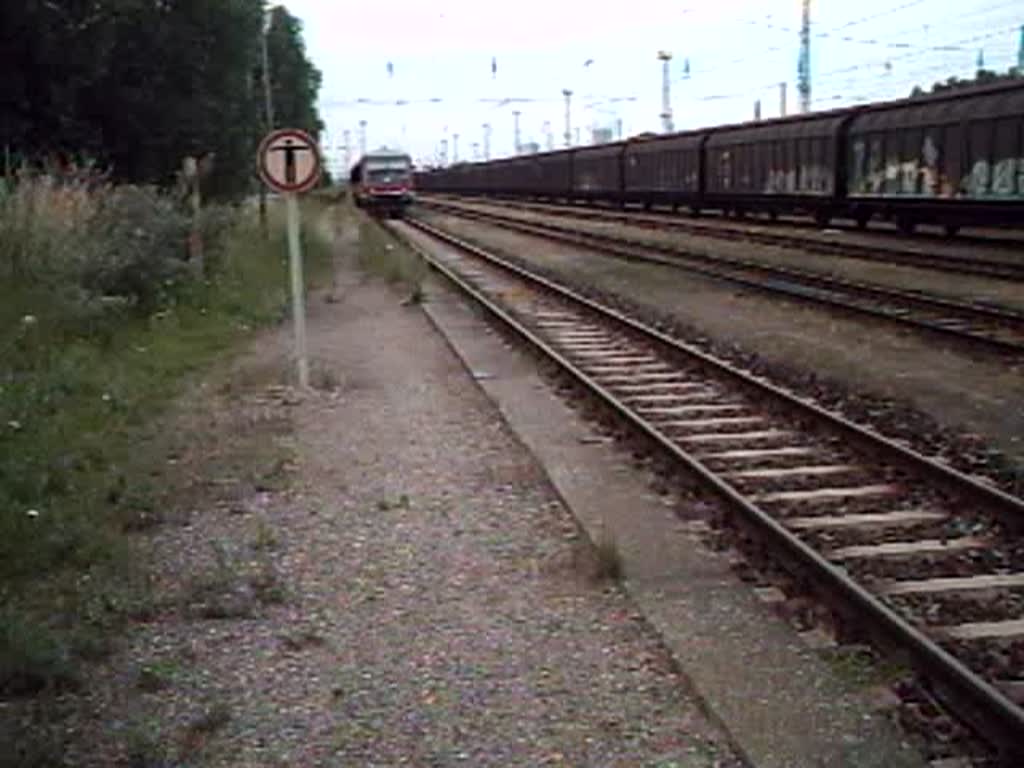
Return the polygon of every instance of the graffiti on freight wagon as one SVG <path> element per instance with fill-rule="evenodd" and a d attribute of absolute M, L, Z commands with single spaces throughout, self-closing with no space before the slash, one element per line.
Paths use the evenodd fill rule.
<path fill-rule="evenodd" d="M 827 192 L 831 192 L 831 172 L 828 167 L 816 165 L 801 165 L 797 170 L 769 170 L 762 191 L 766 193 Z"/>
<path fill-rule="evenodd" d="M 721 192 L 744 192 L 759 191 L 765 194 L 829 194 L 832 190 L 832 174 L 830 166 L 812 161 L 805 162 L 797 161 L 795 165 L 777 167 L 754 154 L 748 146 L 736 152 L 725 150 L 710 153 L 709 160 L 710 171 L 709 186 L 711 190 Z"/>
<path fill-rule="evenodd" d="M 851 144 L 850 171 L 850 195 L 911 196 L 949 198 L 1005 198 L 1024 199 L 1024 157 L 1003 157 L 992 162 L 987 158 L 965 158 L 962 163 L 955 160 L 960 156 L 960 146 L 948 150 L 929 134 L 924 139 L 916 157 L 900 157 L 891 147 L 883 146 L 882 138 L 858 139 Z"/>

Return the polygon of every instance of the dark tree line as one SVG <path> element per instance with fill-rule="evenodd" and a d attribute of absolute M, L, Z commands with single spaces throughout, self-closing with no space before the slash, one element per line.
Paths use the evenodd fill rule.
<path fill-rule="evenodd" d="M 170 184 L 185 155 L 206 156 L 212 172 L 205 185 L 210 193 L 227 196 L 243 193 L 253 185 L 254 149 L 265 130 L 261 41 L 264 19 L 264 0 L 22 0 L 0 3 L 0 149 L 17 162 L 69 157 L 92 160 L 120 181 Z M 300 22 L 280 6 L 270 12 L 268 46 L 276 125 L 303 128 L 317 135 L 322 127 L 315 105 L 321 75 L 306 57 Z"/>
<path fill-rule="evenodd" d="M 974 78 L 967 78 L 950 77 L 946 81 L 935 83 L 930 90 L 925 90 L 920 86 L 916 86 L 911 93 L 911 97 L 918 97 L 924 95 L 984 86 L 1024 78 L 1024 73 L 1016 68 L 1011 68 L 1005 73 L 999 73 L 991 70 L 983 69 L 978 69 Z"/>

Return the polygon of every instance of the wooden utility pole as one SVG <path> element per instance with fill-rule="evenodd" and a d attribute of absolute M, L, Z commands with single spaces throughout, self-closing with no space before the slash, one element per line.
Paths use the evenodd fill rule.
<path fill-rule="evenodd" d="M 261 35 L 262 75 L 263 82 L 266 129 L 268 133 L 274 130 L 274 116 L 267 37 L 270 21 L 270 15 L 268 12 L 264 17 L 264 22 Z M 269 228 L 267 212 L 267 190 L 265 185 L 261 183 L 259 193 L 259 217 L 264 237 L 269 237 Z"/>
<path fill-rule="evenodd" d="M 201 231 L 201 204 L 199 164 L 196 157 L 186 156 L 183 161 L 182 174 L 187 189 L 191 219 L 188 241 L 188 259 L 190 265 L 198 275 L 203 275 L 203 245 Z"/>

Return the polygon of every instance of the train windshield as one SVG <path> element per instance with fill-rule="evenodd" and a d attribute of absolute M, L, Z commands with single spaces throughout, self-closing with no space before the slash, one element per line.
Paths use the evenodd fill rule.
<path fill-rule="evenodd" d="M 407 178 L 410 174 L 410 170 L 409 166 L 399 166 L 401 167 L 387 168 L 372 167 L 368 169 L 367 174 L 368 180 L 373 181 L 382 181 L 399 180 Z"/>
<path fill-rule="evenodd" d="M 368 157 L 366 161 L 366 177 L 368 181 L 387 181 L 404 179 L 411 174 L 411 162 L 407 156 L 380 156 L 376 157 Z"/>

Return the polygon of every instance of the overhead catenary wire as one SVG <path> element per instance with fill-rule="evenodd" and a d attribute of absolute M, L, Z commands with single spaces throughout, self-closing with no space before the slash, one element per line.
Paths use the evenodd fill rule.
<path fill-rule="evenodd" d="M 895 14 L 922 4 L 928 0 L 910 0 L 897 6 L 844 23 L 832 28 L 832 31 L 836 31 L 849 28 L 855 26 L 887 16 Z"/>
<path fill-rule="evenodd" d="M 880 59 L 876 59 L 842 67 L 816 74 L 816 81 L 819 85 L 828 82 L 828 78 L 836 75 L 860 71 L 866 71 L 879 67 L 883 67 L 888 63 L 903 61 L 924 55 L 930 52 L 918 50 Z M 727 93 L 722 93 L 693 97 L 700 101 L 716 101 L 734 98 L 747 97 L 751 94 L 777 87 L 777 79 L 757 85 Z M 963 46 L 968 43 L 975 43 L 993 39 L 999 36 L 1018 31 L 1020 27 L 1016 26 L 976 35 L 949 42 L 948 46 Z M 950 51 L 959 50 L 950 48 Z"/>
<path fill-rule="evenodd" d="M 942 16 L 936 23 L 920 24 L 903 28 L 887 35 L 875 38 L 861 38 L 839 35 L 838 31 L 867 21 L 871 21 L 920 4 L 926 0 L 911 3 L 906 3 L 898 7 L 822 30 L 817 28 L 811 35 L 815 38 L 897 49 L 929 51 L 960 50 L 931 44 L 897 39 L 903 36 L 919 32 L 926 28 L 933 33 L 948 27 L 962 31 L 962 25 L 949 24 L 954 21 L 981 16 L 991 12 L 1020 6 L 1020 0 L 1013 2 L 1002 2 L 951 16 Z M 791 51 L 793 47 L 791 39 L 784 44 L 772 44 L 724 61 L 715 61 L 710 65 L 694 64 L 688 73 L 676 79 L 690 79 L 695 76 L 717 72 L 761 59 L 768 54 Z M 774 17 L 770 15 L 759 19 L 740 21 L 744 25 L 753 26 L 794 36 L 800 33 L 798 27 L 779 24 L 766 20 Z"/>

